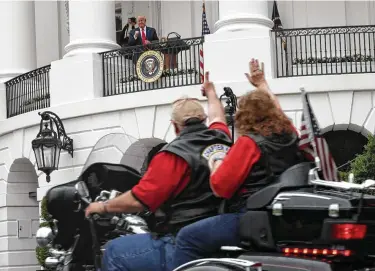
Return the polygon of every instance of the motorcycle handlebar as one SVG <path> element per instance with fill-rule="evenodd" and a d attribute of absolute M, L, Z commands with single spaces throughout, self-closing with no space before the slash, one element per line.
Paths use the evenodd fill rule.
<path fill-rule="evenodd" d="M 88 217 L 94 221 L 97 221 L 101 219 L 99 218 L 101 218 L 99 214 L 93 214 Z"/>

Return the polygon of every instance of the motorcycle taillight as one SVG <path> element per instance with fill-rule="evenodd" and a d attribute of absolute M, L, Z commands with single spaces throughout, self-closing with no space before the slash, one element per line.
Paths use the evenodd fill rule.
<path fill-rule="evenodd" d="M 353 240 L 364 239 L 365 236 L 367 231 L 367 225 L 359 224 L 332 224 L 331 236 L 333 239 L 344 240 Z"/>
<path fill-rule="evenodd" d="M 327 249 L 323 248 L 300 248 L 286 247 L 282 249 L 282 252 L 287 255 L 293 254 L 296 255 L 318 256 L 343 256 L 348 257 L 352 255 L 352 251 L 348 250 Z"/>

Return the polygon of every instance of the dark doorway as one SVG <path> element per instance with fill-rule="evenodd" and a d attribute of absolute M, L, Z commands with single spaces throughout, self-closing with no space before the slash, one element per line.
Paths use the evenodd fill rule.
<path fill-rule="evenodd" d="M 323 135 L 326 140 L 328 145 L 329 145 L 330 151 L 336 163 L 337 167 L 339 167 L 354 159 L 356 155 L 362 153 L 364 149 L 364 147 L 367 143 L 367 138 L 361 134 L 350 130 L 340 130 L 338 131 L 329 131 Z M 341 171 L 345 171 L 349 170 L 350 165 L 348 164 L 338 169 Z"/>

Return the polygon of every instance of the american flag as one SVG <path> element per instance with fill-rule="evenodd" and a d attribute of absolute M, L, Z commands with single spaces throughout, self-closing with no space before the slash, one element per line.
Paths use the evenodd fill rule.
<path fill-rule="evenodd" d="M 210 32 L 206 17 L 205 7 L 205 3 L 203 1 L 203 7 L 202 5 L 203 10 L 202 15 L 202 36 L 209 34 L 210 34 Z M 203 84 L 204 78 L 204 63 L 203 48 L 201 48 L 200 51 L 200 73 L 201 81 Z"/>
<path fill-rule="evenodd" d="M 277 2 L 278 1 L 274 0 L 273 7 L 272 16 L 272 20 L 274 24 L 273 29 L 274 30 L 279 30 L 283 29 L 283 26 L 280 17 L 278 9 Z M 282 42 L 282 45 L 284 50 L 286 51 L 286 46 L 287 46 L 286 42 L 286 38 L 284 37 L 281 38 Z"/>
<path fill-rule="evenodd" d="M 272 20 L 274 24 L 273 29 L 274 30 L 279 29 L 283 29 L 283 26 L 280 17 L 276 0 L 274 0 L 273 7 L 272 16 Z"/>
<path fill-rule="evenodd" d="M 334 160 L 329 150 L 328 144 L 322 135 L 316 118 L 314 114 L 313 110 L 310 104 L 308 96 L 302 88 L 303 113 L 301 123 L 299 148 L 306 153 L 308 157 L 313 161 L 316 153 L 320 160 L 321 168 L 323 175 L 323 179 L 331 181 L 338 181 L 338 171 Z"/>

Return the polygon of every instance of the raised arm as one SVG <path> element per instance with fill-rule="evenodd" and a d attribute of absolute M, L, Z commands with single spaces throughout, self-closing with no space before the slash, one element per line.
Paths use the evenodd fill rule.
<path fill-rule="evenodd" d="M 264 65 L 263 61 L 259 66 L 259 61 L 256 59 L 252 59 L 249 63 L 249 73 L 245 73 L 245 75 L 250 83 L 254 86 L 261 90 L 267 91 L 273 100 L 277 108 L 282 109 L 278 100 L 276 96 L 272 93 L 266 80 L 264 74 Z"/>
<path fill-rule="evenodd" d="M 136 45 L 136 39 L 138 34 L 136 34 L 136 32 L 134 29 L 130 31 L 128 35 L 129 35 L 129 39 L 128 44 L 129 46 L 133 46 Z"/>
<path fill-rule="evenodd" d="M 206 72 L 204 82 L 201 88 L 202 94 L 202 95 L 207 97 L 208 103 L 208 116 L 209 124 L 216 122 L 221 122 L 226 124 L 226 120 L 225 115 L 224 108 L 220 100 L 217 96 L 214 84 L 209 79 L 209 72 Z"/>

